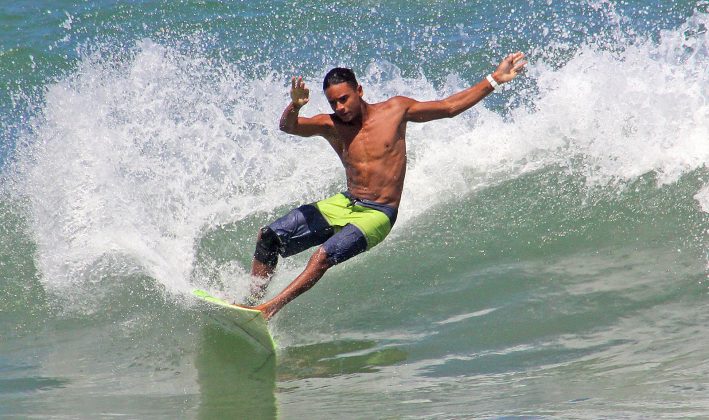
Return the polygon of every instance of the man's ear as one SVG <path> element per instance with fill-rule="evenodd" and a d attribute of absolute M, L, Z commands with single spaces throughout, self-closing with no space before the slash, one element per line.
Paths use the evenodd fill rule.
<path fill-rule="evenodd" d="M 357 92 L 359 96 L 359 97 L 363 97 L 363 89 L 361 85 L 358 85 L 357 88 Z"/>

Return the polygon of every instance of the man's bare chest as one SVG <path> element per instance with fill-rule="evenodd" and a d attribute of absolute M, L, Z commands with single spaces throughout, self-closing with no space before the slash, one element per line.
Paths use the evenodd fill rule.
<path fill-rule="evenodd" d="M 399 142 L 403 142 L 403 133 L 400 132 L 399 127 L 391 124 L 379 124 L 374 123 L 367 124 L 356 130 L 343 130 L 340 134 L 341 154 L 342 158 L 350 161 L 373 160 L 385 158 L 398 149 Z"/>

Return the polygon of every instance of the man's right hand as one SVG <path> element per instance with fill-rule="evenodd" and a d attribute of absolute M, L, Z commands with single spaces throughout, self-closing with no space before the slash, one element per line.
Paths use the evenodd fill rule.
<path fill-rule="evenodd" d="M 302 77 L 292 77 L 292 86 L 290 96 L 291 94 L 292 103 L 294 106 L 299 108 L 305 105 L 309 100 L 309 89 L 306 87 Z"/>

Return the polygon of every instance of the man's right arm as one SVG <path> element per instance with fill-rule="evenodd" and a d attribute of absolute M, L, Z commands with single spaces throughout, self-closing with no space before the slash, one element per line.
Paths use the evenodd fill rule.
<path fill-rule="evenodd" d="M 309 137 L 315 135 L 320 135 L 326 138 L 333 125 L 332 120 L 329 115 L 320 114 L 310 118 L 300 117 L 299 114 L 300 109 L 309 101 L 309 89 L 307 89 L 301 77 L 297 79 L 292 77 L 291 102 L 284 111 L 280 121 L 279 128 L 284 132 L 304 137 Z"/>
<path fill-rule="evenodd" d="M 301 107 L 292 102 L 285 108 L 279 126 L 280 130 L 290 134 L 297 135 L 303 137 L 308 137 L 318 135 L 326 137 L 333 126 L 332 120 L 330 116 L 325 114 L 320 114 L 310 118 L 298 116 Z"/>

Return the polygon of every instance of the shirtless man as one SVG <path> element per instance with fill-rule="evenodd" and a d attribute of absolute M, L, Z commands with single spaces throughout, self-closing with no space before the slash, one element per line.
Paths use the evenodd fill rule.
<path fill-rule="evenodd" d="M 286 257 L 320 244 L 306 267 L 285 289 L 272 299 L 255 307 L 268 319 L 289 302 L 312 287 L 329 268 L 375 246 L 387 236 L 395 222 L 403 188 L 406 169 L 406 147 L 405 138 L 407 122 L 422 122 L 453 117 L 470 108 L 494 90 L 497 85 L 511 81 L 525 66 L 524 53 L 518 52 L 505 57 L 492 74 L 473 86 L 442 100 L 420 102 L 407 97 L 397 96 L 380 103 L 369 104 L 363 98 L 363 90 L 350 69 L 334 68 L 324 77 L 323 90 L 334 113 L 317 115 L 309 118 L 299 116 L 299 111 L 309 100 L 309 92 L 301 77 L 292 79 L 291 102 L 286 108 L 280 120 L 280 129 L 287 133 L 305 137 L 317 135 L 325 138 L 338 155 L 345 169 L 347 182 L 347 191 L 318 202 L 298 207 L 259 231 L 251 273 L 258 280 L 252 286 L 253 299 L 262 298 L 276 266 L 279 254 Z"/>

